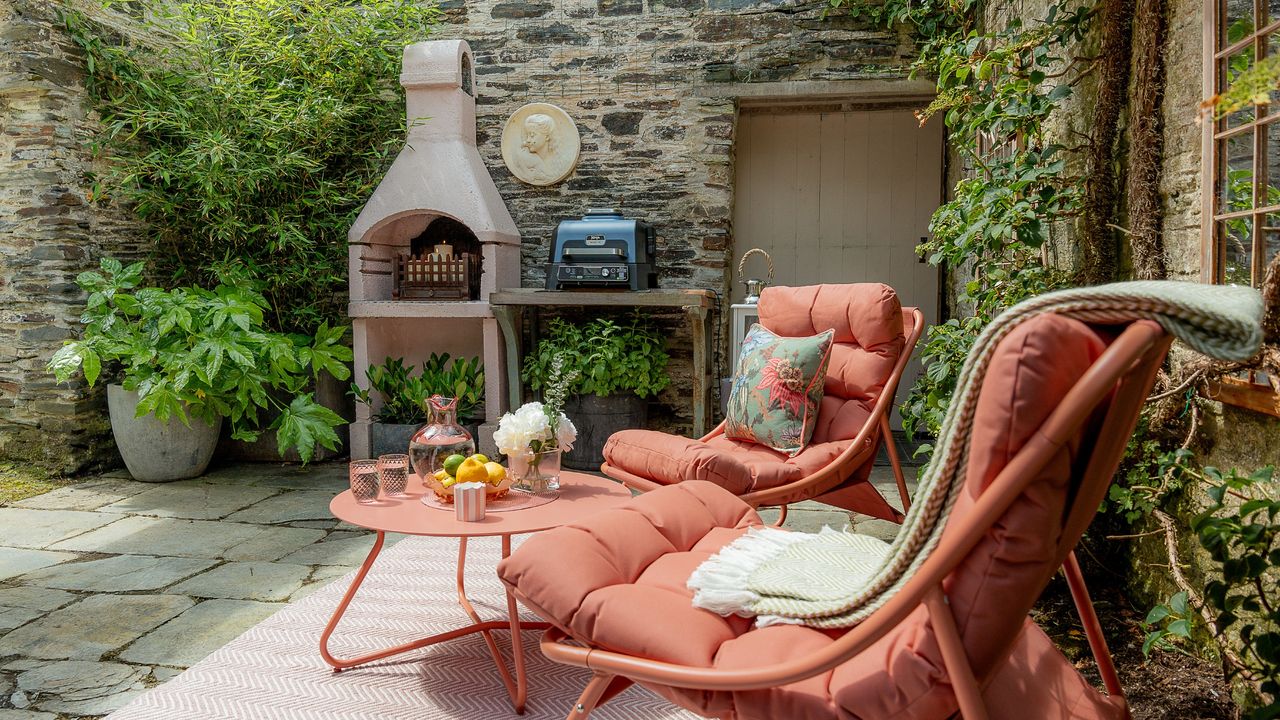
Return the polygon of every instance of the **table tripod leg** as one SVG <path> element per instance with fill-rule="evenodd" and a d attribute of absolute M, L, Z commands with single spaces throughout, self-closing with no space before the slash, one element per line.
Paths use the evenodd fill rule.
<path fill-rule="evenodd" d="M 495 640 L 489 629 L 480 630 L 482 636 L 498 670 L 501 678 L 515 706 L 518 713 L 523 713 L 523 698 L 517 699 L 520 693 L 515 680 L 508 669 Z M 475 625 L 483 625 L 482 621 L 472 605 L 466 595 L 464 578 L 467 548 L 467 537 L 460 538 L 456 578 L 459 604 L 471 619 Z M 504 536 L 504 548 L 509 547 L 509 537 Z M 521 665 L 517 665 L 517 674 Z"/>
<path fill-rule="evenodd" d="M 527 679 L 523 649 L 523 643 L 519 613 L 515 597 L 510 588 L 506 588 L 506 592 L 508 611 L 511 629 L 511 636 L 516 684 L 516 691 L 512 698 L 516 712 L 520 714 L 524 712 L 527 696 Z M 510 556 L 511 550 L 511 537 L 503 534 L 501 548 L 503 560 Z"/>

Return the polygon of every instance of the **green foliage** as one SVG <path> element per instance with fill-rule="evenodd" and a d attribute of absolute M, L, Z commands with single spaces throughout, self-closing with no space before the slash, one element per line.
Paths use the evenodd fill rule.
<path fill-rule="evenodd" d="M 103 124 L 95 148 L 110 159 L 110 171 L 99 180 L 96 197 L 125 200 L 147 224 L 164 283 L 211 285 L 217 281 L 219 263 L 233 258 L 245 264 L 272 303 L 265 324 L 274 330 L 303 331 L 342 316 L 347 260 L 346 232 L 404 133 L 400 105 L 393 100 L 402 46 L 423 39 L 439 14 L 433 3 L 416 0 L 244 0 L 213 2 L 146 2 L 138 35 L 147 41 L 123 40 L 112 30 L 74 12 L 64 15 L 67 29 L 86 54 L 91 93 Z"/>
<path fill-rule="evenodd" d="M 484 402 L 485 380 L 483 365 L 479 357 L 452 359 L 449 354 L 432 353 L 423 363 L 418 375 L 412 375 L 412 368 L 399 358 L 386 358 L 383 364 L 371 367 L 365 372 L 370 386 L 368 391 L 352 383 L 351 394 L 360 402 L 372 404 L 371 390 L 381 396 L 382 406 L 374 418 L 378 422 L 392 424 L 420 424 L 428 421 L 427 401 L 433 395 L 457 398 L 458 417 L 462 419 L 475 419 Z"/>
<path fill-rule="evenodd" d="M 1280 499 L 1274 498 L 1274 468 L 1267 467 L 1248 475 L 1234 471 L 1225 473 L 1211 466 L 1198 470 L 1185 466 L 1183 471 L 1203 484 L 1213 505 L 1193 520 L 1190 527 L 1213 563 L 1212 579 L 1205 584 L 1203 600 L 1214 620 L 1212 631 L 1225 646 L 1239 648 L 1239 664 L 1228 671 L 1247 679 L 1260 694 L 1258 706 L 1245 715 L 1246 720 L 1263 720 L 1280 717 Z M 1192 617 L 1186 595 L 1181 593 L 1151 611 L 1146 620 L 1149 630 L 1144 650 L 1173 646 L 1190 637 Z"/>
<path fill-rule="evenodd" d="M 346 380 L 352 351 L 342 342 L 347 328 L 320 325 L 313 338 L 269 332 L 262 327 L 269 305 L 250 280 L 226 266 L 215 289 L 179 288 L 169 291 L 153 287 L 137 288 L 144 268 L 141 262 L 124 267 L 118 260 L 102 259 L 100 272 L 83 272 L 76 283 L 89 294 L 82 322 L 86 325 L 81 340 L 66 343 L 48 362 L 59 382 L 65 382 L 79 369 L 92 387 L 106 364 L 118 363 L 123 387 L 139 393 L 138 418 L 152 413 L 162 422 L 174 416 L 189 424 L 188 414 L 210 421 L 221 415 L 230 422 L 234 439 L 255 441 L 261 428 L 260 411 L 271 407 L 280 412 L 269 428 L 276 431 L 281 454 L 293 446 L 305 462 L 310 460 L 316 444 L 335 450 L 338 439 L 333 429 L 346 421 L 314 401 L 312 394 L 303 392 L 310 378 L 323 370 Z M 293 397 L 287 406 L 276 399 L 277 392 Z"/>
<path fill-rule="evenodd" d="M 665 372 L 669 358 L 664 349 L 665 339 L 638 315 L 633 315 L 625 325 L 602 317 L 581 325 L 575 325 L 558 318 L 551 322 L 548 336 L 540 341 L 536 351 L 527 356 L 521 376 L 534 390 L 540 390 L 552 384 L 556 377 L 567 378 L 565 392 L 572 394 L 590 394 L 605 396 L 618 392 L 632 392 L 643 399 L 655 395 L 670 385 L 670 376 Z M 557 358 L 561 358 L 559 370 L 554 372 Z"/>

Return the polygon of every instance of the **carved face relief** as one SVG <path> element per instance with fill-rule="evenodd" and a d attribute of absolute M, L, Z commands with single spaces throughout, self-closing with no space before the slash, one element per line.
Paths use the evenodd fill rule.
<path fill-rule="evenodd" d="M 507 122 L 502 135 L 502 152 L 505 163 L 514 176 L 529 184 L 541 186 L 557 183 L 569 176 L 576 165 L 580 148 L 580 138 L 574 122 L 560 107 L 544 103 L 531 103 L 515 111 Z"/>

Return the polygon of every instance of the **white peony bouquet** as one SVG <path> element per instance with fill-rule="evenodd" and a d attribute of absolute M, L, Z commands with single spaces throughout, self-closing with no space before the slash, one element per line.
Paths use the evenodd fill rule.
<path fill-rule="evenodd" d="M 570 450 L 577 437 L 576 427 L 563 412 L 545 406 L 539 402 L 530 402 L 522 406 L 513 413 L 507 413 L 502 417 L 494 434 L 494 441 L 501 453 L 512 456 L 532 451 L 536 453 L 559 449 L 566 451 Z"/>

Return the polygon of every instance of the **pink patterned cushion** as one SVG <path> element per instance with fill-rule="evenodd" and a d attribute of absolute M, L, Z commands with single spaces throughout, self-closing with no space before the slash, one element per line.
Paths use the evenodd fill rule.
<path fill-rule="evenodd" d="M 834 337 L 833 329 L 809 337 L 785 337 L 772 332 L 757 324 L 750 329 L 742 345 L 728 403 L 725 431 L 727 438 L 757 443 L 790 456 L 800 453 L 811 438 L 815 429 Z"/>

